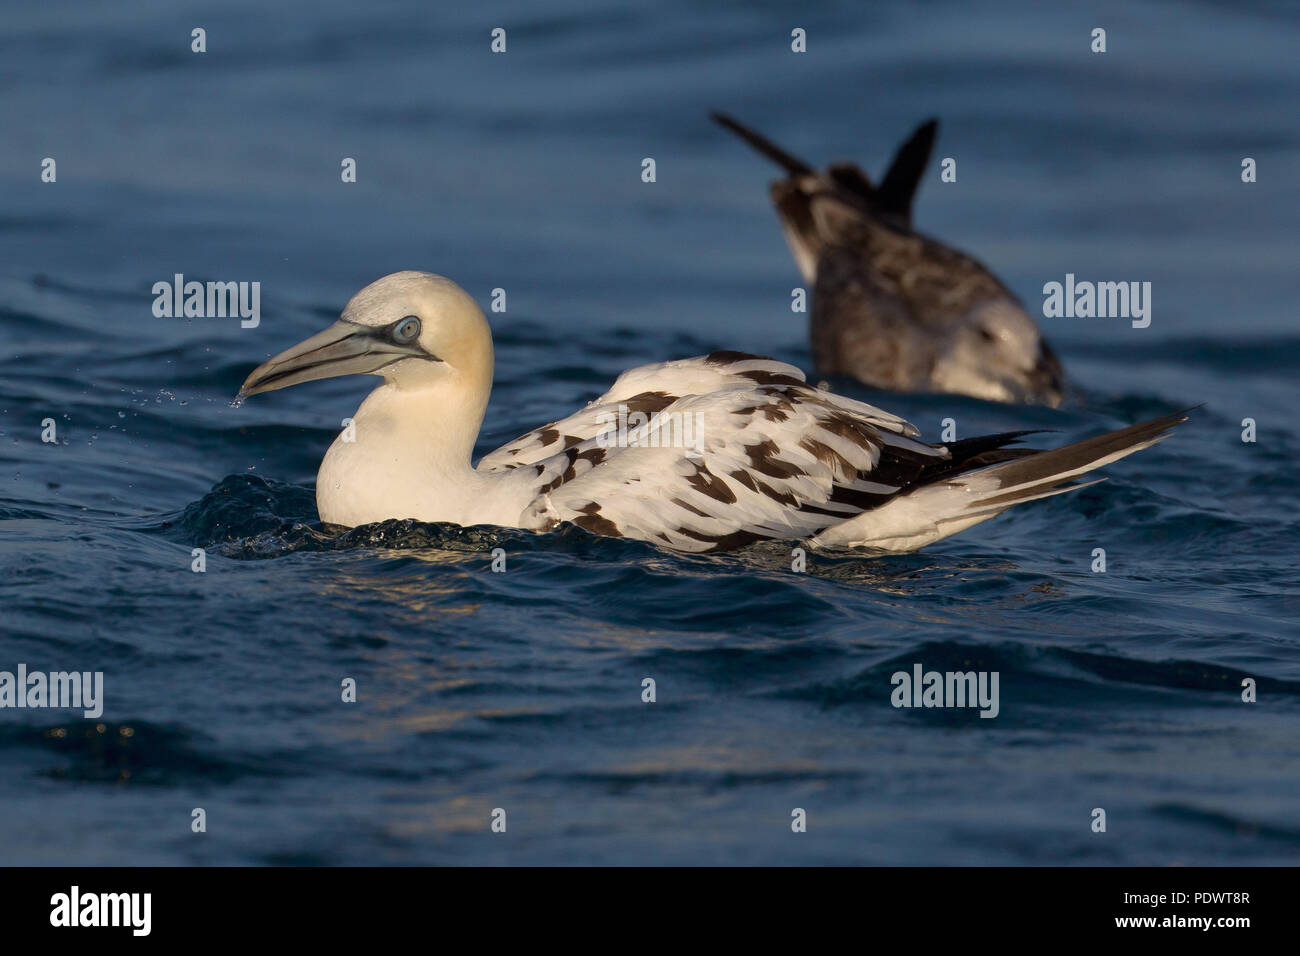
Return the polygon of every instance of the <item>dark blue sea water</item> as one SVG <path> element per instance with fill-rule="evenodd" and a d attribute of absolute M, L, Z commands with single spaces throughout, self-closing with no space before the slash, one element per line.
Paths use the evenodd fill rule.
<path fill-rule="evenodd" d="M 5 7 L 0 75 L 0 670 L 103 670 L 106 704 L 99 722 L 58 710 L 0 710 L 0 864 L 475 863 L 1288 864 L 1300 854 L 1300 708 L 1295 277 L 1300 178 L 1300 14 L 1285 2 L 963 3 L 365 3 L 86 3 Z M 788 308 L 798 277 L 765 194 L 771 170 L 706 118 L 708 109 L 727 109 L 814 162 L 850 157 L 877 175 L 898 141 L 927 115 L 943 120 L 936 156 L 958 159 L 958 182 L 926 176 L 916 223 L 984 259 L 1036 310 L 1044 283 L 1065 277 L 1153 282 L 1151 327 L 1114 319 L 1043 320 L 1076 386 L 1062 411 L 846 389 L 910 418 L 932 439 L 949 416 L 961 433 L 1054 427 L 1053 444 L 1204 402 L 1170 441 L 1108 469 L 1110 482 L 1022 508 L 915 555 L 813 554 L 799 575 L 784 544 L 691 557 L 570 529 L 547 535 L 389 523 L 335 537 L 319 527 L 312 490 L 321 454 L 374 380 L 329 380 L 228 406 L 243 377 L 264 358 L 325 326 L 358 287 L 399 268 L 443 272 L 486 304 L 493 288 L 508 290 L 508 312 L 494 315 L 498 376 L 481 450 L 575 409 L 630 365 L 736 347 L 809 366 L 804 320 Z M 890 674 L 914 665 L 999 671 L 1001 714 L 892 708 Z M 173 276 L 262 283 L 262 321 L 154 318 L 150 286 Z M 489 30 L 507 29 L 507 54 L 489 53 Z M 1088 51 L 1095 26 L 1108 29 L 1108 53 Z M 191 28 L 206 28 L 208 53 L 190 53 Z M 357 159 L 358 182 L 340 183 L 342 158 Z M 807 30 L 808 53 L 790 52 L 792 28 Z M 1258 182 L 1241 183 L 1241 158 L 1257 160 Z M 792 808 L 807 810 L 808 832 L 791 833 Z M 40 182 L 43 158 L 57 160 L 57 183 Z M 507 810 L 507 832 L 489 831 L 493 808 Z M 641 182 L 642 158 L 656 158 L 657 182 Z M 1258 681 L 1258 702 L 1241 702 L 1244 677 Z M 356 679 L 358 702 L 340 702 L 343 679 Z M 507 552 L 507 572 L 490 572 L 493 547 Z M 191 832 L 192 809 L 206 810 L 207 833 Z M 1091 831 L 1094 807 L 1108 811 L 1107 832 Z M 643 678 L 657 681 L 657 702 L 641 702 Z M 1091 571 L 1093 549 L 1106 549 L 1107 573 Z"/>

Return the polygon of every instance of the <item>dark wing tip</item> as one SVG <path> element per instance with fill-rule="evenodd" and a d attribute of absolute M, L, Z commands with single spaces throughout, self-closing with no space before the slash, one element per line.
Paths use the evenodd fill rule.
<path fill-rule="evenodd" d="M 916 128 L 911 135 L 898 149 L 877 190 L 877 202 L 880 210 L 900 216 L 910 221 L 914 196 L 931 155 L 938 128 L 938 118 L 931 118 Z"/>

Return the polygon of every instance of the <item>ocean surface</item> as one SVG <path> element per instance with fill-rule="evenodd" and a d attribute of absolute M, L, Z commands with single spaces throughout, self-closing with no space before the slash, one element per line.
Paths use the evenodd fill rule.
<path fill-rule="evenodd" d="M 1294 864 L 1300 851 L 1300 620 L 1296 273 L 1300 179 L 1300 11 L 1284 2 L 964 3 L 528 3 L 84 2 L 6 7 L 0 59 L 0 669 L 103 671 L 105 712 L 95 721 L 68 710 L 0 709 L 0 864 Z M 312 493 L 320 456 L 375 380 L 333 379 L 229 404 L 252 367 L 331 322 L 354 291 L 387 272 L 421 268 L 451 276 L 487 307 L 494 288 L 507 290 L 507 311 L 493 314 L 498 376 L 479 451 L 575 410 L 632 365 L 733 347 L 810 366 L 804 317 L 789 308 L 799 278 L 766 195 L 773 170 L 706 116 L 725 109 L 814 163 L 851 158 L 878 176 L 896 145 L 925 117 L 941 118 L 938 146 L 915 208 L 918 227 L 977 255 L 1039 313 L 1044 283 L 1066 278 L 1152 282 L 1150 328 L 1119 319 L 1042 319 L 1073 383 L 1060 411 L 836 386 L 912 419 L 932 441 L 951 417 L 959 434 L 1050 427 L 1049 445 L 1200 404 L 1171 440 L 1108 469 L 1109 482 L 1023 507 L 917 554 L 813 553 L 799 574 L 784 543 L 695 557 L 566 528 L 547 535 L 390 522 L 337 535 L 320 526 Z M 1000 713 L 891 707 L 891 674 L 914 667 L 999 672 Z M 261 282 L 261 320 L 154 317 L 152 286 L 179 273 L 188 279 Z M 941 158 L 957 159 L 957 182 L 939 182 Z M 1107 53 L 1089 51 L 1094 27 L 1107 29 Z M 192 28 L 205 28 L 207 53 L 190 52 Z M 506 29 L 507 53 L 489 51 L 494 27 Z M 1257 161 L 1257 183 L 1240 181 L 1244 157 Z M 791 52 L 792 29 L 806 30 L 807 53 Z M 357 182 L 341 183 L 342 160 L 356 159 Z"/>

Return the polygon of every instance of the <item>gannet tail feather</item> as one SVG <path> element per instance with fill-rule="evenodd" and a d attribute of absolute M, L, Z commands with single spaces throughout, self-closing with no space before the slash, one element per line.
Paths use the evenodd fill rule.
<path fill-rule="evenodd" d="M 1169 436 L 1173 427 L 1188 420 L 1186 411 L 1180 411 L 1052 450 L 1038 452 L 1029 456 L 970 473 L 970 477 L 983 481 L 994 479 L 998 483 L 996 493 L 981 499 L 991 503 L 1004 503 L 1008 506 L 1033 498 L 1026 497 L 1059 485 L 1081 475 L 1151 446 Z"/>
<path fill-rule="evenodd" d="M 719 112 L 713 112 L 709 115 L 717 123 L 733 132 L 757 151 L 780 166 L 793 176 L 816 175 L 816 171 L 811 166 L 788 153 L 760 134 L 727 115 Z"/>
<path fill-rule="evenodd" d="M 1042 433 L 1049 430 L 1034 429 L 1016 431 L 980 436 L 948 442 L 944 445 L 950 458 L 932 466 L 923 476 L 924 481 L 932 481 L 984 467 L 1041 453 L 1038 449 L 1005 447 L 1020 441 L 1025 436 Z"/>
<path fill-rule="evenodd" d="M 1012 506 L 1082 488 L 1100 481 L 1074 482 L 1078 477 L 1167 439 L 1174 427 L 1188 419 L 1184 410 L 1048 451 L 1006 450 L 1030 452 L 997 464 L 985 465 L 938 481 L 926 483 L 880 507 L 825 529 L 811 540 L 812 546 L 847 546 L 899 552 L 915 550 L 994 517 Z"/>

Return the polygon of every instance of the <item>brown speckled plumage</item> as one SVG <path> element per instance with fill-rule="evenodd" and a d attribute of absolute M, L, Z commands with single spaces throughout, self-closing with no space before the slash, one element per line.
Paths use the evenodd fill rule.
<path fill-rule="evenodd" d="M 920 126 L 900 149 L 878 187 L 855 165 L 840 163 L 819 172 L 732 119 L 714 113 L 714 118 L 788 172 L 771 186 L 772 199 L 797 262 L 811 288 L 810 340 L 818 374 L 852 376 L 867 384 L 898 391 L 953 391 L 1002 400 L 1058 404 L 1061 397 L 1061 366 L 1016 296 L 979 261 L 912 228 L 912 201 L 933 146 L 938 124 L 932 120 Z"/>

